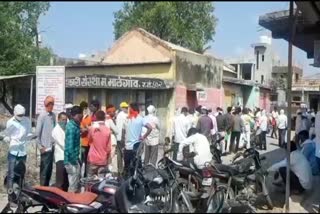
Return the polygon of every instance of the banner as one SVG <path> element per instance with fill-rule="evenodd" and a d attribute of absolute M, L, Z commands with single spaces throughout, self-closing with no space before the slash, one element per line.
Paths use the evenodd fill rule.
<path fill-rule="evenodd" d="M 50 95 L 50 96 L 54 97 L 55 101 L 54 107 L 53 111 L 57 114 L 64 111 L 65 97 L 65 66 L 37 66 L 36 73 L 36 115 L 44 111 L 45 111 L 44 101 L 46 97 Z"/>
<path fill-rule="evenodd" d="M 69 88 L 104 88 L 127 89 L 165 89 L 173 87 L 173 83 L 169 83 L 169 81 L 164 80 L 160 79 L 150 78 L 123 77 L 123 76 L 100 75 L 84 75 L 86 76 L 74 77 L 70 77 L 66 78 L 66 87 Z"/>

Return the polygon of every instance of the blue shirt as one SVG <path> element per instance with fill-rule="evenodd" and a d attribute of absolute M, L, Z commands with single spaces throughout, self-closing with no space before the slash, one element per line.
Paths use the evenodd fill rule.
<path fill-rule="evenodd" d="M 126 138 L 125 149 L 128 150 L 133 150 L 133 145 L 139 142 L 140 142 L 140 138 L 143 126 L 145 126 L 147 122 L 139 115 L 136 118 L 127 120 L 125 126 L 126 134 Z"/>

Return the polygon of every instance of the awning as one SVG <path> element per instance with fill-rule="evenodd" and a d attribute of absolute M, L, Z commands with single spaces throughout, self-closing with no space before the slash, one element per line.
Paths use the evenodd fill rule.
<path fill-rule="evenodd" d="M 14 75 L 0 76 L 0 80 L 4 80 L 11 79 L 19 78 L 31 76 L 35 76 L 35 74 L 24 74 L 20 75 Z"/>

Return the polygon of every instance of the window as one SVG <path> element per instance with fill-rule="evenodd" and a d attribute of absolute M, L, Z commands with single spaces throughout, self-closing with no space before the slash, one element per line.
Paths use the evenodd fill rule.
<path fill-rule="evenodd" d="M 264 75 L 261 75 L 261 84 L 265 83 L 264 82 Z"/>
<path fill-rule="evenodd" d="M 294 101 L 300 102 L 301 101 L 301 97 L 297 96 L 294 96 L 293 98 L 293 102 Z"/>
<path fill-rule="evenodd" d="M 259 51 L 257 51 L 256 54 L 256 68 L 258 71 L 259 67 Z"/>
<path fill-rule="evenodd" d="M 262 62 L 264 62 L 264 55 L 262 55 Z"/>
<path fill-rule="evenodd" d="M 299 80 L 299 74 L 295 74 L 295 82 L 298 82 Z"/>

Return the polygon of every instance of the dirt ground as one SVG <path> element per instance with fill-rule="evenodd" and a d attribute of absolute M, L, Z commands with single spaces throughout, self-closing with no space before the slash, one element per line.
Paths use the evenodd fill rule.
<path fill-rule="evenodd" d="M 317 207 L 320 201 L 320 195 L 318 190 L 316 187 L 320 186 L 320 176 L 314 176 L 314 186 L 313 190 L 306 193 L 302 196 L 294 196 L 290 197 L 290 204 L 291 208 L 290 211 L 292 212 L 307 213 L 305 212 L 313 213 L 317 213 Z M 40 158 L 38 154 L 38 160 L 36 165 L 35 142 L 32 142 L 28 147 L 27 169 L 26 178 L 26 183 L 30 185 L 39 184 L 39 172 Z M 266 160 L 263 163 L 264 167 L 268 168 L 274 163 L 284 158 L 285 156 L 285 151 L 277 146 L 277 140 L 268 138 L 268 146 L 267 151 L 261 151 L 260 153 L 262 156 L 266 156 Z M 273 174 L 269 174 L 267 181 L 267 185 L 270 192 L 271 198 L 274 204 L 274 210 L 259 210 L 259 212 L 264 213 L 282 213 L 285 200 L 285 194 L 277 191 L 276 187 L 272 185 Z M 0 210 L 3 209 L 7 201 L 7 196 L 5 190 L 3 186 L 3 179 L 6 173 L 7 169 L 6 156 L 7 158 L 7 145 L 1 142 L 0 151 Z M 223 161 L 225 164 L 229 164 L 234 155 L 230 155 L 226 157 L 223 157 Z M 158 158 L 159 160 L 163 155 L 163 150 L 160 146 Z M 54 170 L 51 183 L 55 183 L 55 172 Z M 113 170 L 117 170 L 116 165 L 113 165 Z M 55 169 L 55 165 L 53 168 Z"/>

